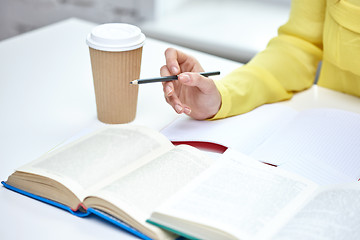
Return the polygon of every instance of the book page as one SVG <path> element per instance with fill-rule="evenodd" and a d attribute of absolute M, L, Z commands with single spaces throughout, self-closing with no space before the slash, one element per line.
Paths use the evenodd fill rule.
<path fill-rule="evenodd" d="M 216 143 L 236 150 L 246 154 L 250 153 L 267 138 L 292 118 L 297 112 L 293 109 L 283 105 L 275 104 L 268 104 L 259 107 L 247 113 L 240 115 L 223 119 L 211 121 L 198 121 L 185 116 L 180 117 L 168 126 L 161 130 L 161 132 L 172 141 L 200 141 Z"/>
<path fill-rule="evenodd" d="M 344 186 L 337 186 L 325 188 L 317 193 L 275 236 L 271 239 L 277 240 L 300 239 L 317 239 L 335 240 L 342 239 L 358 239 L 360 235 L 360 184 L 355 183 Z"/>
<path fill-rule="evenodd" d="M 36 160 L 16 170 L 37 174 L 51 178 L 62 183 L 82 199 L 86 197 L 87 191 L 107 178 L 114 174 L 118 175 L 125 174 L 132 169 L 141 166 L 147 161 L 151 160 L 151 154 L 157 155 L 174 147 L 164 136 L 153 130 L 147 128 L 131 126 L 116 126 L 104 128 L 71 144 L 53 151 Z"/>
<path fill-rule="evenodd" d="M 133 217 L 140 221 L 144 222 L 150 215 L 153 210 L 168 198 L 177 192 L 210 166 L 215 160 L 202 153 L 200 150 L 186 145 L 180 145 L 167 152 L 141 167 L 124 177 L 118 179 L 114 178 L 114 180 L 105 187 L 96 192 L 95 196 L 106 200 L 124 210 Z"/>
<path fill-rule="evenodd" d="M 161 215 L 170 216 L 176 218 L 219 229 L 221 231 L 225 231 L 231 234 L 237 238 L 244 239 L 254 237 L 262 231 L 266 226 L 275 222 L 279 218 L 283 218 L 282 214 L 288 214 L 291 210 L 292 205 L 302 201 L 316 188 L 316 185 L 300 177 L 290 175 L 280 169 L 257 162 L 243 155 L 231 153 L 219 160 L 207 171 L 187 188 L 181 192 L 177 194 L 153 213 L 154 218 L 149 219 L 157 223 L 157 219 L 161 219 Z M 198 238 L 203 238 L 204 235 L 197 235 L 193 233 L 187 233 Z M 175 230 L 184 231 L 179 222 L 178 229 L 172 225 Z M 161 224 L 166 224 L 166 220 Z"/>
<path fill-rule="evenodd" d="M 268 139 L 257 149 L 250 155 L 255 159 L 271 163 L 286 168 L 294 170 L 301 175 L 305 175 L 312 180 L 321 184 L 340 183 L 350 178 L 353 182 L 360 178 L 360 115 L 355 113 L 345 111 L 336 109 L 310 109 L 301 112 L 288 124 Z M 314 167 L 313 175 L 309 170 Z M 328 169 L 322 172 L 321 169 Z"/>

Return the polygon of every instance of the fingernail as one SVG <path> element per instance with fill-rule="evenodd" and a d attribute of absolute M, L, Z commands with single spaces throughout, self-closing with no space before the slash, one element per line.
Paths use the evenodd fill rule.
<path fill-rule="evenodd" d="M 172 74 L 176 74 L 175 75 L 179 73 L 177 72 L 179 72 L 177 67 L 173 67 L 171 68 Z"/>
<path fill-rule="evenodd" d="M 181 113 L 182 109 L 183 108 L 179 105 L 175 105 L 175 109 L 177 113 Z"/>
<path fill-rule="evenodd" d="M 184 74 L 180 75 L 181 79 L 184 83 L 186 83 L 190 81 L 190 76 L 187 74 Z"/>
<path fill-rule="evenodd" d="M 185 107 L 184 110 L 185 114 L 189 115 L 191 113 L 191 109 L 187 107 Z"/>
<path fill-rule="evenodd" d="M 172 89 L 170 86 L 167 86 L 166 89 L 166 94 L 169 96 L 173 90 Z"/>

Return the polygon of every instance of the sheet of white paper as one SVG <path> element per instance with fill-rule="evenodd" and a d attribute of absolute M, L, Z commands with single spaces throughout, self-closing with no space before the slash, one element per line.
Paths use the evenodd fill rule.
<path fill-rule="evenodd" d="M 278 132 L 269 138 L 258 148 L 250 155 L 257 160 L 263 161 L 282 166 L 286 168 L 288 163 L 288 169 L 292 169 L 297 168 L 297 172 L 302 175 L 307 175 L 313 167 L 314 173 L 308 176 L 314 176 L 322 169 L 323 178 L 330 182 L 329 177 L 333 176 L 333 181 L 339 176 L 346 176 L 355 181 L 360 178 L 360 115 L 355 113 L 345 111 L 336 109 L 310 109 L 299 113 L 296 117 Z M 311 179 L 317 181 L 316 179 Z"/>
<path fill-rule="evenodd" d="M 246 154 L 249 154 L 267 138 L 293 117 L 297 112 L 293 109 L 283 105 L 273 104 L 269 104 L 257 108 L 250 112 L 240 115 L 223 119 L 211 121 L 198 121 L 185 116 L 181 116 L 172 123 L 160 131 L 172 141 L 200 141 L 216 143 L 236 150 Z"/>
<path fill-rule="evenodd" d="M 321 161 L 314 159 L 311 164 L 301 161 L 290 161 L 284 164 L 279 166 L 279 168 L 295 173 L 307 178 L 320 185 L 324 185 L 335 184 L 343 183 L 354 182 L 354 179 L 344 173 L 339 172 L 338 170 L 332 167 Z"/>

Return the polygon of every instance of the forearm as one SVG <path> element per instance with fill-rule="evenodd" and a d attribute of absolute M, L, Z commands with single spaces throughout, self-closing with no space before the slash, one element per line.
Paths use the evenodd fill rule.
<path fill-rule="evenodd" d="M 219 112 L 215 115 L 213 119 L 223 118 L 240 114 L 247 112 L 263 104 L 275 102 L 291 98 L 292 93 L 285 90 L 285 88 L 267 71 L 258 67 L 248 65 L 237 69 L 220 81 L 215 82 L 218 89 L 221 95 L 221 99 L 222 103 Z"/>

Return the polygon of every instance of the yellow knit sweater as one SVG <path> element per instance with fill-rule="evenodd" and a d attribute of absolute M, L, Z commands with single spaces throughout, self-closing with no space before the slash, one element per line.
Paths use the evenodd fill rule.
<path fill-rule="evenodd" d="M 322 65 L 318 85 L 353 95 L 360 96 L 360 1 L 348 0 L 293 0 L 289 19 L 287 23 L 280 27 L 278 31 L 278 36 L 272 39 L 265 50 L 256 55 L 249 63 L 235 70 L 216 83 L 222 97 L 222 106 L 213 119 L 222 118 L 247 112 L 260 105 L 290 99 L 294 93 L 309 88 L 314 81 L 318 64 L 322 59 Z"/>

